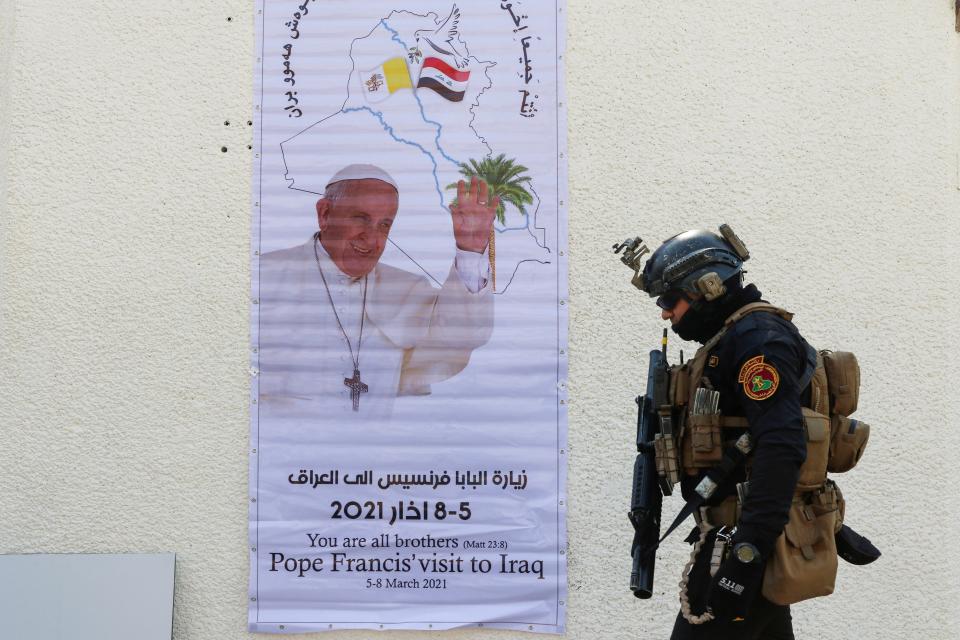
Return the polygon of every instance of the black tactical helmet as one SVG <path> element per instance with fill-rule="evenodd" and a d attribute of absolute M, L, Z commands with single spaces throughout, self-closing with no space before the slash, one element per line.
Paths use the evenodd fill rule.
<path fill-rule="evenodd" d="M 669 291 L 681 291 L 688 294 L 702 295 L 708 302 L 723 296 L 726 292 L 724 281 L 743 272 L 743 262 L 750 258 L 745 246 L 727 224 L 720 226 L 720 235 L 704 230 L 693 230 L 681 233 L 665 241 L 649 258 L 640 272 L 639 260 L 648 250 L 639 238 L 628 240 L 614 248 L 617 253 L 623 249 L 627 250 L 621 260 L 636 271 L 632 283 L 652 297 L 658 297 Z"/>

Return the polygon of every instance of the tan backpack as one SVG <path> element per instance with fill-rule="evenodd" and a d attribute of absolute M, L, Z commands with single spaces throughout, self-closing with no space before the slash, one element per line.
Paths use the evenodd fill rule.
<path fill-rule="evenodd" d="M 827 473 L 841 473 L 851 470 L 861 458 L 869 437 L 870 425 L 849 417 L 857 408 L 859 394 L 860 370 L 856 357 L 851 352 L 819 351 L 816 368 L 811 384 L 811 406 L 803 409 L 807 446 L 807 458 L 800 470 L 800 476 L 787 523 L 766 566 L 762 592 L 767 599 L 777 604 L 785 605 L 833 593 L 838 563 L 835 535 L 842 528 L 845 504 L 838 486 L 827 478 Z"/>

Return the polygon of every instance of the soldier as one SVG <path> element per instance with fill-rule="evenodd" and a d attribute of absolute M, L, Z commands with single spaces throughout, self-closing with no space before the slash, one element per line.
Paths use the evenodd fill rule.
<path fill-rule="evenodd" d="M 790 314 L 764 303 L 756 285 L 743 286 L 743 261 L 749 257 L 740 240 L 726 227 L 722 227 L 723 237 L 707 231 L 691 230 L 668 239 L 648 259 L 642 271 L 643 290 L 655 298 L 663 319 L 670 321 L 672 330 L 682 338 L 705 345 L 690 364 L 702 366 L 702 372 L 690 371 L 690 388 L 702 387 L 719 394 L 714 413 L 725 418 L 724 428 L 687 424 L 686 435 L 677 442 L 683 499 L 696 500 L 694 491 L 708 470 L 718 465 L 723 448 L 746 431 L 750 435 L 749 484 L 744 464 L 738 465 L 694 514 L 699 525 L 687 540 L 696 545 L 684 577 L 685 584 L 672 638 L 762 638 L 766 640 L 793 639 L 790 606 L 775 604 L 760 594 L 765 566 L 787 521 L 807 452 L 803 408 L 810 404 L 810 383 L 817 366 L 817 354 L 790 321 Z M 721 544 L 731 551 L 725 557 L 717 550 Z"/>

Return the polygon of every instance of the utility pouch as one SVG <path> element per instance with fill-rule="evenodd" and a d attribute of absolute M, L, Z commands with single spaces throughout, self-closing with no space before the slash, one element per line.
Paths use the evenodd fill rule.
<path fill-rule="evenodd" d="M 687 429 L 694 464 L 717 463 L 723 458 L 723 445 L 721 434 L 719 414 L 693 414 L 688 416 Z"/>
<path fill-rule="evenodd" d="M 667 481 L 672 488 L 679 480 L 680 476 L 679 471 L 679 463 L 676 446 L 673 437 L 662 434 L 655 434 L 654 439 L 655 459 L 657 472 L 659 476 Z"/>
<path fill-rule="evenodd" d="M 860 370 L 855 354 L 848 352 L 826 350 L 821 352 L 827 377 L 830 400 L 830 412 L 847 416 L 851 415 L 857 410 L 860 382 Z"/>
<path fill-rule="evenodd" d="M 773 553 L 766 564 L 762 590 L 763 596 L 778 605 L 788 605 L 807 599 L 831 594 L 834 590 L 838 561 L 835 537 L 837 518 L 839 514 L 837 495 L 832 483 L 827 483 L 823 491 L 807 493 L 795 498 L 790 510 L 789 519 L 784 531 L 776 541 Z"/>
<path fill-rule="evenodd" d="M 688 365 L 675 365 L 670 368 L 670 395 L 671 401 L 674 407 L 682 407 L 687 404 L 689 392 L 689 380 Z"/>
<path fill-rule="evenodd" d="M 848 471 L 855 466 L 861 457 L 868 442 L 870 429 L 869 424 L 837 414 L 831 417 L 831 436 L 829 454 L 828 472 L 839 473 Z"/>
<path fill-rule="evenodd" d="M 802 409 L 804 428 L 807 443 L 806 459 L 800 469 L 797 487 L 797 491 L 812 491 L 822 486 L 826 478 L 827 467 L 831 444 L 830 435 L 830 417 L 816 412 L 807 408 Z"/>

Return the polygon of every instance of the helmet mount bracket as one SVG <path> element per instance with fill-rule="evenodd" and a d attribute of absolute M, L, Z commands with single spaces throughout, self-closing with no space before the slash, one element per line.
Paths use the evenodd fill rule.
<path fill-rule="evenodd" d="M 631 282 L 633 285 L 642 291 L 647 291 L 643 280 L 641 259 L 646 254 L 650 253 L 650 250 L 639 236 L 632 239 L 628 238 L 618 245 L 613 245 L 614 252 L 618 254 L 622 251 L 621 261 L 635 272 Z"/>
<path fill-rule="evenodd" d="M 726 292 L 726 287 L 722 280 L 716 272 L 710 272 L 700 277 L 696 282 L 696 287 L 699 292 L 703 294 L 706 301 L 711 302 L 723 296 Z"/>

